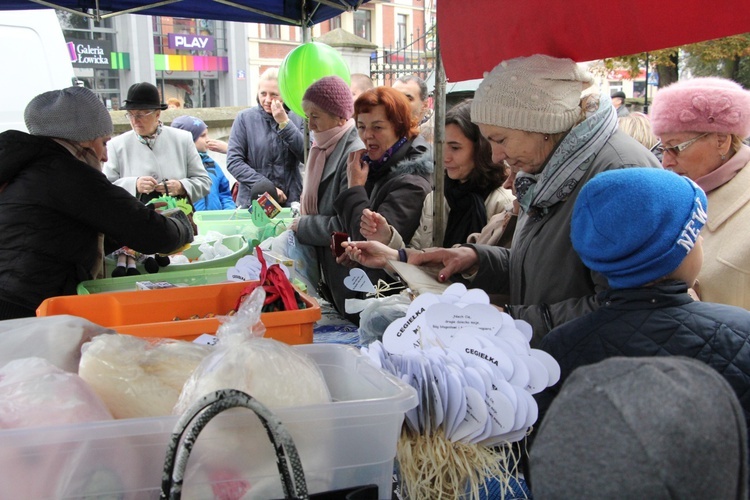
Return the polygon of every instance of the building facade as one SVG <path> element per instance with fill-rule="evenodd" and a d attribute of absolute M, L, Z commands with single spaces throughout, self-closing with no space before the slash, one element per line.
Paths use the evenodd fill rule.
<path fill-rule="evenodd" d="M 345 12 L 337 17 L 314 26 L 306 34 L 300 27 L 138 15 L 122 15 L 98 21 L 58 11 L 58 18 L 63 29 L 77 78 L 101 97 L 109 109 L 119 110 L 130 85 L 144 81 L 152 82 L 160 89 L 163 99 L 176 98 L 184 108 L 246 106 L 254 104 L 258 77 L 265 69 L 280 65 L 286 55 L 297 46 L 340 27 L 378 46 L 364 58 L 369 60 L 373 79 L 379 84 L 387 84 L 396 72 L 408 73 L 427 64 L 435 19 L 435 3 L 431 0 L 406 0 L 384 1 L 375 0 L 362 5 L 356 12 Z M 352 72 L 366 72 L 367 66 L 349 59 Z"/>

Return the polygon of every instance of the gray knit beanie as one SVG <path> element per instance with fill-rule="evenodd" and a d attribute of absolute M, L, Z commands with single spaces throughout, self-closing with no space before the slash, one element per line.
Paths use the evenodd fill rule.
<path fill-rule="evenodd" d="M 83 142 L 106 136 L 111 136 L 113 132 L 113 125 L 109 112 L 99 98 L 91 90 L 81 87 L 70 87 L 63 89 L 46 92 L 38 95 L 31 100 L 25 109 L 24 116 L 26 126 L 31 135 L 60 138 L 76 142 Z"/>
<path fill-rule="evenodd" d="M 541 425 L 530 454 L 531 480 L 534 498 L 538 500 L 582 498 L 591 499 L 746 499 L 748 490 L 747 455 L 747 433 L 744 415 L 737 397 L 727 381 L 716 371 L 704 363 L 690 358 L 674 357 L 630 358 L 616 357 L 574 370 L 553 402 Z"/>
<path fill-rule="evenodd" d="M 475 93 L 471 108 L 471 120 L 475 123 L 484 124 L 525 131 L 552 134 L 568 131 L 576 124 L 581 115 L 580 101 L 582 92 L 593 83 L 593 77 L 570 59 L 562 59 L 539 54 L 528 57 L 521 57 L 501 62 L 485 77 Z"/>

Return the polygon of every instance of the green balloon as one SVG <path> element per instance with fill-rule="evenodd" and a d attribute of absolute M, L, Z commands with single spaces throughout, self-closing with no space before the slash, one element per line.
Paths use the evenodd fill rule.
<path fill-rule="evenodd" d="M 302 99 L 307 88 L 316 81 L 327 76 L 339 76 L 349 85 L 351 80 L 349 68 L 338 51 L 328 45 L 318 42 L 308 42 L 294 49 L 286 56 L 280 66 L 278 80 L 280 93 L 285 104 L 293 111 L 301 117 L 305 116 L 302 106 Z"/>

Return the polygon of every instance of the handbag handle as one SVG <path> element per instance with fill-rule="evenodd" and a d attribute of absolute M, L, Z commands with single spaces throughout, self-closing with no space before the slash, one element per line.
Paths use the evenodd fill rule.
<path fill-rule="evenodd" d="M 203 397 L 189 408 L 179 419 L 173 430 L 165 459 L 160 499 L 180 500 L 185 472 L 189 456 L 199 434 L 212 418 L 226 410 L 237 407 L 243 407 L 252 410 L 258 417 L 263 425 L 276 452 L 277 464 L 285 497 L 289 499 L 309 500 L 303 468 L 295 445 L 291 436 L 280 420 L 267 407 L 251 396 L 241 391 L 233 389 L 222 389 L 214 392 Z M 292 475 L 289 470 L 289 462 L 292 467 Z"/>

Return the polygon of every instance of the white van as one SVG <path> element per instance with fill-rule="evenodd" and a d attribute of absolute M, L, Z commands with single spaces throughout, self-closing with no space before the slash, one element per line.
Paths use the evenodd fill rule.
<path fill-rule="evenodd" d="M 39 9 L 37 10 L 3 11 L 0 17 L 0 65 L 3 69 L 3 75 L 0 79 L 0 132 L 10 129 L 26 131 L 23 115 L 27 103 L 35 96 L 43 92 L 73 86 L 76 81 L 69 52 L 54 9 Z"/>

